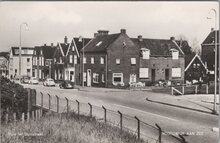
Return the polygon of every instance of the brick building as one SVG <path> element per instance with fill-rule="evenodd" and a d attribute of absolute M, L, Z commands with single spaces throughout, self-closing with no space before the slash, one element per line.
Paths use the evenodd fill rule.
<path fill-rule="evenodd" d="M 54 53 L 53 58 L 53 62 L 52 66 L 53 70 L 53 78 L 58 81 L 61 80 L 70 80 L 74 82 L 76 82 L 76 84 L 79 84 L 80 82 L 80 71 L 79 50 L 83 47 L 82 42 L 79 42 L 79 38 L 73 38 L 68 44 L 68 39 L 66 36 L 64 39 L 64 43 L 58 43 L 58 44 Z M 90 39 L 86 38 L 84 40 L 85 45 L 86 44 L 88 43 Z"/>
<path fill-rule="evenodd" d="M 204 64 L 207 66 L 208 72 L 210 76 L 210 80 L 214 80 L 214 76 L 215 62 L 215 32 L 217 32 L 217 45 L 218 53 L 217 51 L 218 56 L 217 54 L 218 60 L 217 58 L 218 63 L 217 61 L 218 68 L 219 70 L 219 30 L 215 31 L 216 30 L 211 29 L 211 31 L 205 39 L 201 45 L 202 49 L 201 54 L 201 58 Z M 219 73 L 218 71 L 217 73 Z"/>
<path fill-rule="evenodd" d="M 50 46 L 45 44 L 44 46 L 35 46 L 33 54 L 33 67 L 32 65 L 33 69 L 32 76 L 38 78 L 40 80 L 42 80 L 48 77 L 51 77 L 52 75 L 52 68 L 51 63 L 52 65 L 53 54 L 55 50 L 55 45 L 54 47 L 52 43 Z"/>
<path fill-rule="evenodd" d="M 139 48 L 140 52 L 140 61 L 139 78 L 140 82 L 144 82 L 146 86 L 147 85 L 150 85 L 158 81 L 171 81 L 172 84 L 180 84 L 184 82 L 184 75 L 185 63 L 184 54 L 180 47 L 177 44 L 173 36 L 169 39 L 145 39 L 141 37 L 143 36 L 138 36 L 138 38 L 132 38 L 132 39 L 136 44 Z"/>
<path fill-rule="evenodd" d="M 139 49 L 134 43 L 128 36 L 125 29 L 121 29 L 120 33 L 112 34 L 108 34 L 109 31 L 105 30 L 100 30 L 94 34 L 94 38 L 81 50 L 81 56 L 84 50 L 84 58 L 81 58 L 84 64 L 84 69 L 83 80 L 86 86 L 114 87 L 117 86 L 129 86 L 129 82 L 134 82 L 138 81 L 139 71 Z M 82 67 L 81 72 L 82 74 Z"/>

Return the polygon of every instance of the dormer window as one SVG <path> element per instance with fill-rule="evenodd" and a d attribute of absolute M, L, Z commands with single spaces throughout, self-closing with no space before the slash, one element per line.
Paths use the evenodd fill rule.
<path fill-rule="evenodd" d="M 62 63 L 62 57 L 60 57 L 60 63 Z"/>
<path fill-rule="evenodd" d="M 172 59 L 177 60 L 175 59 L 179 59 L 179 51 L 175 49 L 171 49 L 172 55 Z"/>
<path fill-rule="evenodd" d="M 150 57 L 150 50 L 145 48 L 142 48 L 141 50 L 142 58 L 145 59 L 149 59 Z"/>
<path fill-rule="evenodd" d="M 74 45 L 73 47 L 72 45 L 72 51 L 76 50 L 75 49 Z"/>
<path fill-rule="evenodd" d="M 42 50 L 40 52 L 41 55 L 43 55 Z"/>
<path fill-rule="evenodd" d="M 102 43 L 102 41 L 101 41 L 97 43 L 96 46 L 100 46 Z"/>

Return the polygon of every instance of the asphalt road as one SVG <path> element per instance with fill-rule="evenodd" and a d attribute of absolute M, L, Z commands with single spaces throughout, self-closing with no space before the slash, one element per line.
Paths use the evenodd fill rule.
<path fill-rule="evenodd" d="M 38 101 L 40 104 L 40 91 L 45 94 L 48 93 L 52 95 L 52 96 L 56 95 L 63 99 L 66 97 L 74 103 L 76 99 L 79 101 L 86 104 L 89 102 L 93 105 L 101 107 L 103 105 L 108 109 L 115 111 L 121 111 L 124 115 L 128 115 L 132 117 L 136 116 L 142 121 L 148 124 L 152 125 L 159 124 L 163 130 L 170 133 L 175 135 L 179 133 L 180 134 L 184 134 L 187 142 L 192 143 L 218 143 L 218 133 L 212 131 L 213 127 L 218 127 L 218 117 L 214 115 L 188 110 L 160 104 L 149 102 L 145 99 L 154 96 L 161 96 L 161 98 L 165 98 L 170 95 L 165 95 L 157 93 L 153 93 L 149 91 L 141 91 L 107 92 L 96 90 L 98 91 L 80 91 L 69 89 L 60 89 L 57 87 L 45 87 L 41 85 L 25 85 L 24 86 L 36 89 L 38 94 Z M 128 119 L 124 118 L 124 126 L 134 126 L 131 128 L 135 128 L 135 119 Z M 158 131 L 152 129 L 152 134 L 147 131 L 147 127 L 142 127 L 142 131 L 143 137 L 146 137 L 146 133 L 149 136 L 154 134 Z M 66 104 L 65 100 L 61 100 L 64 101 L 59 104 L 64 104 L 63 108 Z M 99 116 L 103 116 L 99 108 Z M 112 114 L 112 118 L 117 115 Z M 162 135 L 162 139 L 167 137 L 163 136 Z M 55 98 L 53 99 L 55 104 Z M 56 105 L 52 105 L 55 107 Z"/>

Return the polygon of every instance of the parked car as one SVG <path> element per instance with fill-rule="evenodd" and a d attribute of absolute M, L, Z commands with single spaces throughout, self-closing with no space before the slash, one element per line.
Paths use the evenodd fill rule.
<path fill-rule="evenodd" d="M 47 78 L 43 83 L 44 86 L 55 86 L 55 83 L 53 79 L 51 78 Z"/>
<path fill-rule="evenodd" d="M 30 77 L 28 76 L 22 76 L 21 80 L 21 84 L 22 83 L 26 84 L 29 83 Z"/>
<path fill-rule="evenodd" d="M 28 83 L 31 84 L 38 84 L 39 82 L 37 78 L 33 77 L 31 78 L 30 79 Z"/>
<path fill-rule="evenodd" d="M 73 89 L 74 87 L 74 82 L 67 80 L 63 80 L 65 81 L 62 81 L 59 85 L 60 88 L 69 89 Z"/>

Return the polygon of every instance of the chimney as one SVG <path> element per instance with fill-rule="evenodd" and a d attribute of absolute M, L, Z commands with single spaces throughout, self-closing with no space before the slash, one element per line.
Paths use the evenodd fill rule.
<path fill-rule="evenodd" d="M 138 35 L 138 39 L 139 41 L 143 41 L 142 36 L 143 35 Z"/>
<path fill-rule="evenodd" d="M 175 37 L 170 37 L 170 40 L 173 40 L 171 41 L 175 40 Z"/>
<path fill-rule="evenodd" d="M 68 41 L 67 36 L 65 36 L 64 41 L 64 42 L 66 45 Z"/>
<path fill-rule="evenodd" d="M 108 35 L 108 32 L 110 31 L 106 30 L 98 30 L 98 32 L 97 36 L 106 35 Z"/>
<path fill-rule="evenodd" d="M 121 34 L 126 34 L 126 29 L 121 29 Z"/>
<path fill-rule="evenodd" d="M 46 43 L 43 45 L 46 46 Z"/>
<path fill-rule="evenodd" d="M 214 30 L 214 28 L 211 28 L 211 32 L 215 31 Z"/>
<path fill-rule="evenodd" d="M 54 46 L 52 42 L 51 45 L 52 48 Z"/>
<path fill-rule="evenodd" d="M 98 35 L 98 33 L 94 33 L 94 37 L 95 39 Z"/>

